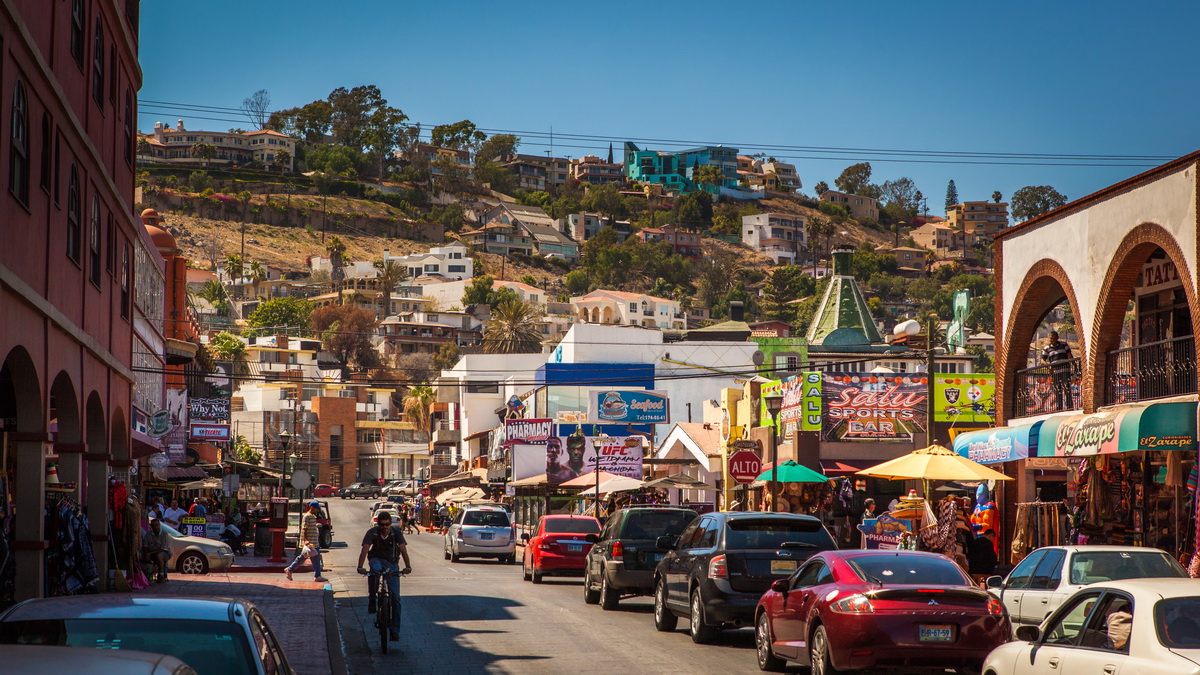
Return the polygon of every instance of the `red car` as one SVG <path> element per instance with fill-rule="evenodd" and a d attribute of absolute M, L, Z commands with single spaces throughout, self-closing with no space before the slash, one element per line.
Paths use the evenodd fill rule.
<path fill-rule="evenodd" d="M 544 575 L 574 575 L 583 573 L 586 557 L 593 544 L 583 538 L 589 534 L 598 534 L 602 528 L 595 517 L 564 515 L 548 515 L 541 518 L 533 536 L 523 533 L 522 538 L 525 542 L 522 560 L 524 580 L 541 583 Z"/>
<path fill-rule="evenodd" d="M 313 489 L 313 496 L 326 498 L 338 495 L 339 489 L 327 484 L 318 484 Z"/>
<path fill-rule="evenodd" d="M 787 660 L 810 666 L 813 675 L 877 668 L 927 668 L 939 672 L 951 667 L 977 673 L 989 651 L 1009 641 L 1010 621 L 999 599 L 972 584 L 970 577 L 957 564 L 938 554 L 907 551 L 844 550 L 818 552 L 788 578 L 777 580 L 758 602 L 755 617 L 758 664 L 761 670 L 781 670 Z"/>

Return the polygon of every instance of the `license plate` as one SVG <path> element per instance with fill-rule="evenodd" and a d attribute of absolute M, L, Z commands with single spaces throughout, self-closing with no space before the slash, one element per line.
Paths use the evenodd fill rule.
<path fill-rule="evenodd" d="M 797 568 L 797 562 L 793 560 L 772 560 L 770 564 L 770 571 L 772 575 L 783 575 L 793 573 Z"/>
<path fill-rule="evenodd" d="M 570 544 L 566 546 L 568 552 L 582 552 L 582 544 Z"/>
<path fill-rule="evenodd" d="M 666 554 L 663 553 L 656 553 L 649 555 L 653 562 L 657 562 L 662 560 Z"/>
<path fill-rule="evenodd" d="M 493 536 L 493 533 L 486 532 L 482 532 L 484 533 L 480 533 L 480 539 L 483 540 L 492 540 L 494 535 Z"/>
<path fill-rule="evenodd" d="M 953 642 L 953 628 L 949 625 L 920 625 L 918 637 L 920 642 Z"/>

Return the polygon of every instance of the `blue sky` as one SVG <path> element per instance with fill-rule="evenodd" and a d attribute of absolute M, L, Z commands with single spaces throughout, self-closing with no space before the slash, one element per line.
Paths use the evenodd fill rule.
<path fill-rule="evenodd" d="M 1007 197 L 1020 186 L 1051 184 L 1073 200 L 1163 162 L 1157 159 L 1124 161 L 1148 166 L 1011 166 L 973 157 L 972 164 L 931 163 L 930 152 L 1179 156 L 1200 148 L 1195 30 L 1200 23 L 1200 3 L 978 2 L 739 3 L 711 2 L 412 2 L 405 0 L 348 0 L 343 3 L 206 0 L 203 15 L 163 0 L 142 3 L 142 100 L 236 108 L 255 89 L 269 89 L 275 109 L 303 105 L 342 85 L 377 84 L 389 101 L 426 126 L 469 118 L 481 128 L 718 143 L 776 147 L 767 153 L 796 164 L 805 187 L 834 180 L 845 166 L 871 160 L 875 182 L 908 175 L 924 193 L 931 213 L 941 214 L 947 181 L 954 178 L 962 199 L 987 199 L 997 188 Z M 199 119 L 199 112 L 143 103 L 139 128 L 184 117 L 190 128 L 224 129 L 245 124 Z M 607 152 L 607 142 L 558 138 L 556 156 Z M 522 152 L 545 153 L 547 140 L 526 136 Z M 917 150 L 922 154 L 888 162 L 879 150 Z M 853 148 L 849 151 L 804 153 L 793 146 Z"/>

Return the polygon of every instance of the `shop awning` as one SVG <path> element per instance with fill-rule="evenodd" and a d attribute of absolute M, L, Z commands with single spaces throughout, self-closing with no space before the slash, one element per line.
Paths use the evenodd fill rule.
<path fill-rule="evenodd" d="M 1038 456 L 1039 432 L 1046 420 L 1042 420 L 1031 424 L 991 428 L 957 434 L 953 442 L 953 449 L 957 454 L 982 464 L 998 463 Z"/>
<path fill-rule="evenodd" d="M 827 477 L 846 476 L 852 475 L 861 470 L 879 463 L 875 460 L 844 460 L 820 459 L 819 464 L 823 472 Z M 764 464 L 764 468 L 769 468 L 768 464 Z"/>
<path fill-rule="evenodd" d="M 1149 450 L 1174 450 L 1195 451 L 1197 447 L 1197 401 L 1183 401 L 1124 406 L 1092 414 L 1056 417 L 1045 421 L 1039 433 L 1039 455 L 1066 457 Z"/>

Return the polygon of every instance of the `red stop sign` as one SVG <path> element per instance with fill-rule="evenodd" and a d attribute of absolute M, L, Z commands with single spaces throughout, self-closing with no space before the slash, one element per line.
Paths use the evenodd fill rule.
<path fill-rule="evenodd" d="M 729 459 L 729 471 L 732 479 L 736 482 L 742 484 L 752 483 L 762 471 L 762 463 L 760 458 L 753 452 L 746 450 L 741 450 L 732 454 Z"/>

